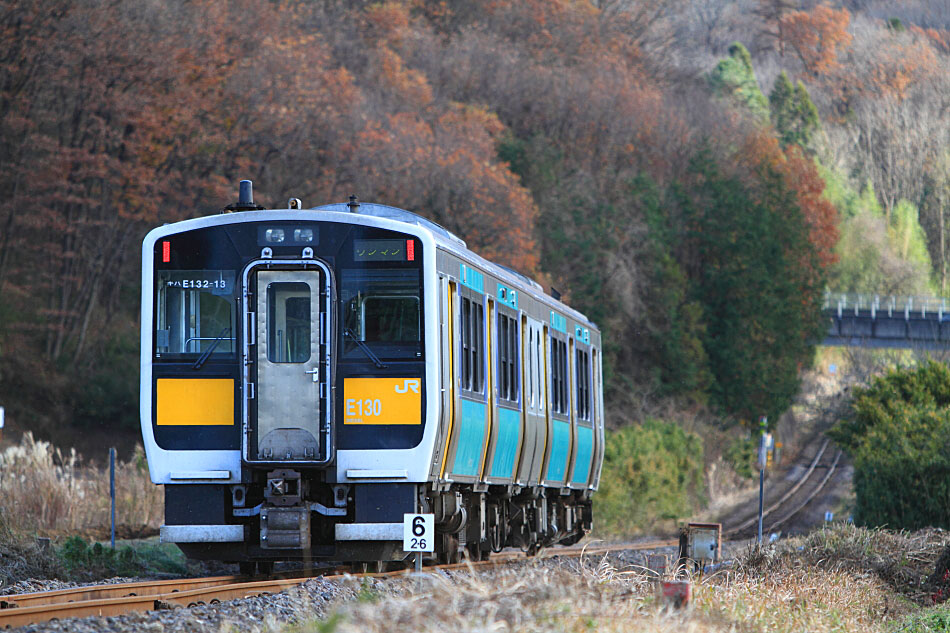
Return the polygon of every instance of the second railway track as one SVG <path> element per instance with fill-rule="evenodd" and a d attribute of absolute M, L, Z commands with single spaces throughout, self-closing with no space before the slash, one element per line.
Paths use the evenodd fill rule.
<path fill-rule="evenodd" d="M 769 504 L 763 511 L 763 532 L 767 533 L 781 527 L 807 507 L 824 488 L 828 482 L 837 471 L 842 455 L 840 450 L 829 451 L 830 440 L 825 439 L 806 470 L 798 480 L 776 501 Z M 757 514 L 735 525 L 730 526 L 724 525 L 723 536 L 738 537 L 747 535 L 755 531 L 758 518 Z M 811 486 L 805 485 L 814 482 L 816 470 L 825 470 L 823 477 L 815 484 Z"/>

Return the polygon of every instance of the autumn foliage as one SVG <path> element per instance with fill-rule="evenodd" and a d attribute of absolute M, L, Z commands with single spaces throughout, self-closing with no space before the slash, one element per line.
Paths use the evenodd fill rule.
<path fill-rule="evenodd" d="M 841 49 L 847 47 L 853 38 L 847 30 L 850 20 L 850 14 L 847 9 L 836 10 L 826 5 L 819 5 L 811 11 L 795 11 L 782 16 L 781 22 L 788 46 L 796 53 L 807 72 L 815 74 L 826 72 L 838 64 L 838 54 Z"/>
<path fill-rule="evenodd" d="M 948 195 L 943 170 L 946 101 L 922 97 L 924 87 L 938 85 L 947 59 L 948 27 L 929 23 L 898 30 L 846 9 L 781 0 L 762 0 L 746 15 L 725 1 L 425 0 L 342 2 L 172 0 L 159 3 L 0 0 L 0 395 L 31 391 L 25 377 L 48 377 L 66 420 L 76 411 L 134 411 L 134 369 L 118 371 L 136 344 L 137 247 L 146 230 L 158 224 L 215 212 L 233 199 L 236 180 L 253 179 L 258 203 L 281 207 L 291 195 L 315 206 L 352 195 L 413 210 L 461 235 L 475 251 L 557 286 L 574 305 L 591 315 L 606 332 L 607 385 L 617 406 L 669 397 L 717 407 L 713 391 L 729 377 L 711 371 L 709 327 L 718 318 L 699 286 L 709 280 L 689 242 L 692 193 L 720 184 L 732 190 L 716 213 L 754 203 L 761 216 L 805 237 L 797 251 L 785 243 L 782 274 L 798 284 L 770 288 L 796 306 L 805 325 L 836 257 L 840 211 L 830 202 L 821 162 L 845 165 L 859 190 L 869 179 L 888 212 L 906 198 L 935 226 Z M 77 392 L 67 376 L 79 370 L 102 382 L 100 397 Z M 754 223 L 734 226 L 752 246 L 779 242 L 756 238 Z M 760 81 L 783 76 L 782 89 L 766 100 Z M 945 239 L 927 242 L 941 262 L 950 261 Z"/>

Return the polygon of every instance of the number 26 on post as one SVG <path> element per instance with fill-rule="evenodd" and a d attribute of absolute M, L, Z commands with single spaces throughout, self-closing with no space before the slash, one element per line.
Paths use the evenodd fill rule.
<path fill-rule="evenodd" d="M 404 523 L 403 550 L 407 552 L 430 552 L 434 551 L 434 514 L 404 514 Z"/>

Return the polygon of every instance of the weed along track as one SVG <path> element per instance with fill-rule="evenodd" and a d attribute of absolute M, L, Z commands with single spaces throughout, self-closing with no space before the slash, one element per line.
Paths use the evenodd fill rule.
<path fill-rule="evenodd" d="M 316 574 L 290 574 L 269 578 L 253 578 L 238 576 L 228 576 L 87 586 L 61 590 L 8 595 L 0 598 L 0 628 L 13 628 L 68 618 L 105 617 L 138 612 L 218 604 L 225 601 L 282 592 L 317 578 L 327 581 L 341 581 L 347 576 L 359 578 L 390 578 L 410 574 L 409 570 L 369 573 L 345 574 L 342 568 L 332 568 Z M 519 552 L 494 554 L 488 560 L 426 566 L 425 571 L 456 571 L 489 569 L 514 563 L 555 557 L 574 558 L 625 551 L 641 551 L 677 546 L 677 540 L 660 540 L 635 544 L 589 547 L 558 548 L 544 551 L 529 559 Z"/>

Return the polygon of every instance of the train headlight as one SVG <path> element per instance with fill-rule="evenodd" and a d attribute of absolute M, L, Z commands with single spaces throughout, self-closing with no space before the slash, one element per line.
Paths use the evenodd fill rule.
<path fill-rule="evenodd" d="M 294 242 L 299 243 L 313 243 L 313 230 L 309 228 L 299 228 L 294 230 Z"/>
<path fill-rule="evenodd" d="M 265 242 L 277 244 L 285 242 L 285 231 L 281 228 L 273 228 L 271 229 L 265 229 L 264 234 L 264 238 Z"/>

